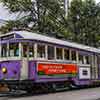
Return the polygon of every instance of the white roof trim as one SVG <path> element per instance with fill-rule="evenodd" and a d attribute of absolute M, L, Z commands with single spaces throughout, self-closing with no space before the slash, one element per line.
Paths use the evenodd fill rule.
<path fill-rule="evenodd" d="M 61 45 L 70 47 L 79 49 L 88 51 L 98 53 L 100 53 L 100 49 L 92 47 L 86 46 L 87 45 L 83 45 L 76 43 L 70 42 L 58 39 L 51 37 L 46 36 L 35 33 L 30 32 L 26 31 L 13 31 L 9 33 L 6 34 L 10 34 L 14 33 L 19 35 L 24 39 L 30 39 L 42 41 L 51 43 Z M 3 36 L 4 36 L 4 35 L 3 34 Z"/>

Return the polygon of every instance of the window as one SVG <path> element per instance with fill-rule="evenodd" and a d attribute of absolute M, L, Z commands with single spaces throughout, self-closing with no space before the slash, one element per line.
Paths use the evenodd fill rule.
<path fill-rule="evenodd" d="M 23 44 L 23 57 L 27 57 L 28 53 L 28 47 L 27 43 L 25 44 Z"/>
<path fill-rule="evenodd" d="M 40 58 L 45 58 L 45 45 L 39 44 L 37 46 L 37 57 Z"/>
<path fill-rule="evenodd" d="M 9 56 L 11 57 L 15 56 L 19 56 L 19 47 L 18 43 L 13 43 L 9 44 Z"/>
<path fill-rule="evenodd" d="M 71 51 L 72 60 L 75 61 L 76 61 L 76 51 Z"/>
<path fill-rule="evenodd" d="M 24 43 L 23 44 L 23 51 L 22 49 L 23 53 L 23 57 L 34 57 L 34 44 Z"/>
<path fill-rule="evenodd" d="M 84 63 L 83 55 L 79 54 L 79 63 L 82 64 Z"/>
<path fill-rule="evenodd" d="M 90 64 L 89 57 L 90 56 L 85 56 L 85 62 L 83 63 L 87 64 Z"/>
<path fill-rule="evenodd" d="M 29 45 L 29 57 L 34 57 L 34 44 L 30 44 L 32 45 Z"/>
<path fill-rule="evenodd" d="M 62 50 L 62 48 L 56 48 L 56 59 L 63 59 Z"/>
<path fill-rule="evenodd" d="M 100 65 L 100 61 L 99 58 L 100 60 L 100 55 L 98 55 L 98 62 Z"/>
<path fill-rule="evenodd" d="M 88 71 L 87 70 L 83 70 L 82 74 L 84 75 L 88 75 Z"/>
<path fill-rule="evenodd" d="M 7 57 L 7 44 L 2 44 L 1 51 L 1 56 L 3 57 Z"/>
<path fill-rule="evenodd" d="M 54 47 L 52 46 L 48 46 L 48 52 L 47 50 L 48 54 L 48 60 L 50 60 L 54 59 Z"/>
<path fill-rule="evenodd" d="M 65 60 L 69 60 L 70 56 L 69 58 L 69 49 L 64 49 L 64 58 Z"/>

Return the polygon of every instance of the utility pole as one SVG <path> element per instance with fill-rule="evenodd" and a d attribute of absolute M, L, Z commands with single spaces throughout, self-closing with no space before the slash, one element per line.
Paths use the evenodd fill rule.
<path fill-rule="evenodd" d="M 70 5 L 71 0 L 64 0 L 64 4 L 65 16 L 69 15 L 68 14 L 68 10 Z"/>

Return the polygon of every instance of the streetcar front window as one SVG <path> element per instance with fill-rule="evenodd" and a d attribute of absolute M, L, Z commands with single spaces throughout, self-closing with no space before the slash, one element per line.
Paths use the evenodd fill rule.
<path fill-rule="evenodd" d="M 1 57 L 7 57 L 7 44 L 2 44 L 1 49 Z"/>
<path fill-rule="evenodd" d="M 19 56 L 19 47 L 18 43 L 12 43 L 10 44 L 9 45 L 9 55 L 10 57 Z"/>

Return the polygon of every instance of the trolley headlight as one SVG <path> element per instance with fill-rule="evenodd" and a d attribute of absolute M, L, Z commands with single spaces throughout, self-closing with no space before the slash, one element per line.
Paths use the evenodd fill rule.
<path fill-rule="evenodd" d="M 2 71 L 5 75 L 7 73 L 7 69 L 8 68 L 4 67 L 3 66 Z"/>

